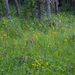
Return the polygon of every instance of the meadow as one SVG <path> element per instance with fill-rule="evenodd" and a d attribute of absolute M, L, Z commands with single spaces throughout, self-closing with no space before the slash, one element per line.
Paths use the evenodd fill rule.
<path fill-rule="evenodd" d="M 0 75 L 75 75 L 75 15 L 71 13 L 70 15 L 69 11 L 67 12 L 59 12 L 58 15 L 55 15 L 53 12 L 50 19 L 44 18 L 47 19 L 43 22 L 39 22 L 36 18 L 33 20 L 30 19 L 26 20 L 24 19 L 26 18 L 21 18 L 17 16 L 14 16 L 18 13 L 13 9 L 13 11 L 11 8 L 11 15 L 12 15 L 11 19 L 9 19 L 5 17 L 0 18 Z"/>

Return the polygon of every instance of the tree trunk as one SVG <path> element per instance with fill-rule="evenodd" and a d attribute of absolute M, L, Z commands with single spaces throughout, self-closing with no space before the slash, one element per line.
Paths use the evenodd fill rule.
<path fill-rule="evenodd" d="M 70 1 L 70 6 L 74 6 L 74 2 L 71 0 Z"/>
<path fill-rule="evenodd" d="M 21 0 L 21 5 L 25 4 L 24 3 L 24 0 Z"/>
<path fill-rule="evenodd" d="M 56 15 L 58 12 L 58 5 L 57 1 L 54 2 L 55 10 Z"/>
<path fill-rule="evenodd" d="M 69 1 L 65 0 L 65 3 L 68 4 L 68 2 Z"/>
<path fill-rule="evenodd" d="M 45 3 L 47 15 L 50 19 L 51 15 L 50 4 L 49 0 L 45 0 Z"/>
<path fill-rule="evenodd" d="M 21 3 L 21 1 L 19 0 L 18 1 L 19 6 Z"/>
<path fill-rule="evenodd" d="M 37 0 L 37 4 L 38 16 L 39 20 L 42 21 L 44 20 L 44 11 L 43 13 L 44 5 L 44 1 L 42 0 Z"/>
<path fill-rule="evenodd" d="M 19 7 L 17 1 L 18 0 L 14 0 L 16 9 L 19 16 L 21 15 L 20 12 Z"/>
<path fill-rule="evenodd" d="M 62 0 L 58 0 L 59 2 L 59 6 L 58 4 L 59 7 L 62 6 Z"/>
<path fill-rule="evenodd" d="M 4 11 L 7 12 L 6 16 L 9 17 L 10 17 L 10 13 L 9 8 L 8 0 L 4 0 L 5 4 L 6 9 L 5 7 Z"/>
<path fill-rule="evenodd" d="M 42 20 L 42 14 L 41 3 L 39 0 L 37 0 L 37 4 L 38 8 L 37 7 L 38 11 L 38 16 L 39 20 Z"/>
<path fill-rule="evenodd" d="M 24 4 L 24 0 L 18 0 L 19 5 L 23 5 Z"/>
<path fill-rule="evenodd" d="M 75 1 L 73 1 L 73 7 L 75 7 Z"/>

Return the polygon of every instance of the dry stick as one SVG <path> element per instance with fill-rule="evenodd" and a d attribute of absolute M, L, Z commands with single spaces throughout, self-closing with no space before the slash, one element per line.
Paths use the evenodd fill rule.
<path fill-rule="evenodd" d="M 46 60 L 46 51 L 45 49 L 44 57 Z"/>
<path fill-rule="evenodd" d="M 27 48 L 28 45 L 28 40 L 26 43 L 26 50 L 28 47 Z"/>
<path fill-rule="evenodd" d="M 22 47 L 20 47 L 20 50 L 22 50 Z"/>
<path fill-rule="evenodd" d="M 18 30 L 17 28 L 17 32 L 18 34 Z M 17 36 L 18 36 L 18 35 L 17 34 Z"/>
<path fill-rule="evenodd" d="M 7 27 L 7 37 L 9 32 L 9 27 Z"/>
<path fill-rule="evenodd" d="M 3 54 L 3 49 L 1 49 L 1 54 L 2 52 L 1 56 L 2 58 Z"/>
<path fill-rule="evenodd" d="M 17 28 L 17 32 L 18 34 L 18 30 Z"/>
<path fill-rule="evenodd" d="M 46 64 L 46 49 L 44 53 L 45 62 Z"/>
<path fill-rule="evenodd" d="M 14 53 L 14 46 L 13 48 L 13 52 L 10 57 L 11 58 Z"/>
<path fill-rule="evenodd" d="M 16 33 L 15 35 L 15 40 L 16 38 Z"/>
<path fill-rule="evenodd" d="M 25 57 L 23 57 L 24 62 L 25 64 Z"/>

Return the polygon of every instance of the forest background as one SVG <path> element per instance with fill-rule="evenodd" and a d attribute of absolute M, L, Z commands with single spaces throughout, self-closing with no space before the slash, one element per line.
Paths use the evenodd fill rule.
<path fill-rule="evenodd" d="M 75 0 L 0 0 L 0 75 L 75 75 Z"/>

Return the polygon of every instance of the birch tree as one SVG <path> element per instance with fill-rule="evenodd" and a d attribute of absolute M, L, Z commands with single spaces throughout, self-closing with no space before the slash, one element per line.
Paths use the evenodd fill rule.
<path fill-rule="evenodd" d="M 50 0 L 45 0 L 45 4 L 47 16 L 50 18 L 51 17 L 51 13 L 50 4 Z"/>
<path fill-rule="evenodd" d="M 9 8 L 8 0 L 4 0 L 5 6 L 5 7 L 4 11 L 7 12 L 5 16 L 10 17 L 10 13 Z"/>
<path fill-rule="evenodd" d="M 20 12 L 19 7 L 17 1 L 18 0 L 14 0 L 15 5 L 17 12 L 19 16 L 21 15 Z"/>

